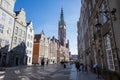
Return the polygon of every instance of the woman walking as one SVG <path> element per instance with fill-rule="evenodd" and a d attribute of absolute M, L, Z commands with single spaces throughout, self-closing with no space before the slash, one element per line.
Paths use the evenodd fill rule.
<path fill-rule="evenodd" d="M 80 66 L 79 62 L 76 62 L 75 65 L 77 72 L 80 71 Z"/>

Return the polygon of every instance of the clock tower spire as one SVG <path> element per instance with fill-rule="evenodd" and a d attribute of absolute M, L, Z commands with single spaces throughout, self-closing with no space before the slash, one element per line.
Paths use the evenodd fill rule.
<path fill-rule="evenodd" d="M 66 44 L 66 25 L 64 19 L 64 15 L 63 8 L 61 8 L 60 20 L 58 26 L 58 38 L 61 44 L 61 45 L 65 46 Z"/>

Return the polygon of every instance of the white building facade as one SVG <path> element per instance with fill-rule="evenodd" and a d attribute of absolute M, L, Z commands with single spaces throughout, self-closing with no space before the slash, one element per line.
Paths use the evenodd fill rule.
<path fill-rule="evenodd" d="M 27 23 L 27 29 L 26 27 L 27 32 L 26 37 L 26 50 L 27 62 L 26 60 L 27 64 L 28 65 L 32 65 L 32 61 L 33 49 L 33 45 L 34 35 L 34 31 L 32 22 L 30 21 L 31 22 Z"/>

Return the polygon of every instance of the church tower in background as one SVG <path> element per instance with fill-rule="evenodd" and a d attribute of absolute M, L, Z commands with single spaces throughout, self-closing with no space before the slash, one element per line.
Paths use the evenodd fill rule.
<path fill-rule="evenodd" d="M 64 17 L 63 8 L 61 8 L 60 20 L 58 26 L 58 38 L 61 44 L 61 45 L 65 46 L 66 44 L 66 25 L 64 19 Z"/>

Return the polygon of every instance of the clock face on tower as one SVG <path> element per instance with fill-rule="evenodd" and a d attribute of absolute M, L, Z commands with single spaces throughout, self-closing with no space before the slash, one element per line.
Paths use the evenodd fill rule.
<path fill-rule="evenodd" d="M 62 26 L 61 24 L 60 28 L 62 28 L 66 29 L 66 26 Z"/>
<path fill-rule="evenodd" d="M 66 29 L 66 26 L 64 26 L 64 29 Z"/>
<path fill-rule="evenodd" d="M 59 27 L 62 28 L 62 25 Z"/>

